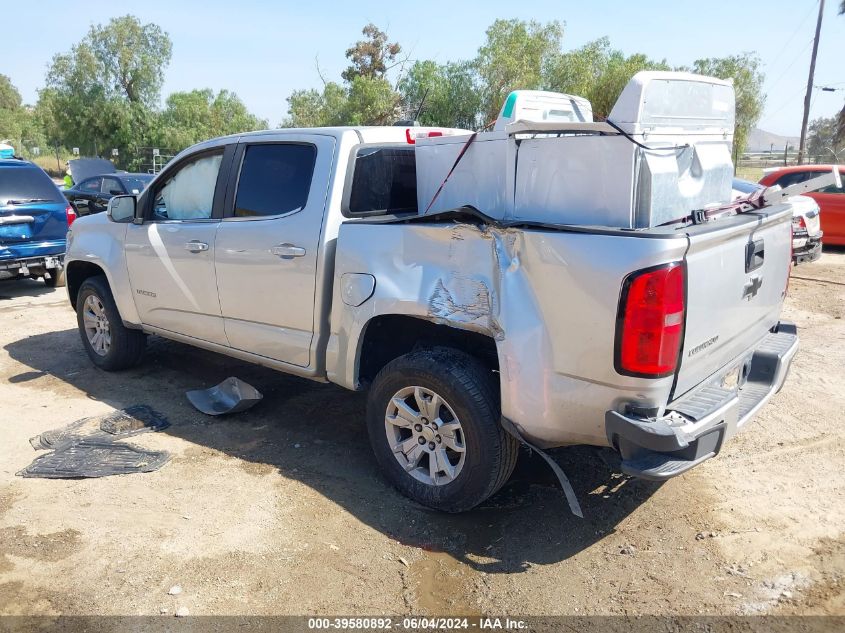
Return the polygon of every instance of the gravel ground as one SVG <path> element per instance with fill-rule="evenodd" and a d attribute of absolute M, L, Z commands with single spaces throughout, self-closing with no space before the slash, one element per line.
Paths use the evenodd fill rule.
<path fill-rule="evenodd" d="M 69 614 L 172 615 L 181 607 L 192 614 L 756 614 L 845 614 L 843 579 L 845 568 L 845 424 L 845 250 L 826 251 L 820 261 L 795 268 L 784 317 L 799 323 L 802 346 L 784 389 L 717 458 L 663 485 L 623 477 L 613 452 L 583 446 L 553 452 L 570 476 L 587 518 L 575 519 L 537 458 L 523 453 L 514 480 L 482 508 L 459 516 L 438 514 L 414 505 L 389 487 L 376 470 L 363 427 L 364 397 L 160 339 L 151 339 L 145 363 L 135 370 L 113 375 L 94 369 L 84 354 L 64 289 L 50 290 L 33 281 L 0 283 L 0 614 Z M 158 472 L 87 480 L 22 479 L 14 474 L 37 457 L 27 439 L 78 419 L 136 404 L 146 404 L 167 416 L 173 425 L 163 432 L 134 437 L 132 444 L 172 452 L 173 459 Z M 233 374 L 257 386 L 266 396 L 253 410 L 227 419 L 209 419 L 191 408 L 184 391 L 210 386 Z"/>

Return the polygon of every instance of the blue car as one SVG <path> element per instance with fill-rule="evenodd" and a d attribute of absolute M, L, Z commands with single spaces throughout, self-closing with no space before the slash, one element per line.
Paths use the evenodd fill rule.
<path fill-rule="evenodd" d="M 42 278 L 49 287 L 64 286 L 63 265 L 68 227 L 76 217 L 75 212 L 62 193 L 45 172 L 33 163 L 15 158 L 0 159 L 0 280 L 29 277 Z"/>

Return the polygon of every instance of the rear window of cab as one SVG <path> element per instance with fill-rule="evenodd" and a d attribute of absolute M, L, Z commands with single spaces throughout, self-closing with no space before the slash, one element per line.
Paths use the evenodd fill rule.
<path fill-rule="evenodd" d="M 342 207 L 344 214 L 348 216 L 368 216 L 409 213 L 417 211 L 416 169 L 414 148 L 401 145 L 365 146 L 355 149 L 351 170 L 351 178 L 348 182 Z"/>

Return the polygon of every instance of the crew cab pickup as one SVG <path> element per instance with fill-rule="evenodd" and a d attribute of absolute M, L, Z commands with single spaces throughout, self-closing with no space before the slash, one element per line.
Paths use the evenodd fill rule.
<path fill-rule="evenodd" d="M 787 200 L 747 212 L 638 229 L 570 225 L 526 219 L 506 223 L 467 207 L 426 215 L 417 206 L 414 135 L 438 136 L 456 131 L 393 127 L 341 127 L 249 133 L 211 140 L 184 151 L 138 196 L 115 196 L 106 213 L 79 218 L 68 235 L 67 286 L 84 347 L 94 364 L 105 370 L 124 370 L 142 360 L 146 335 L 157 335 L 311 379 L 368 392 L 367 428 L 377 462 L 389 480 L 412 499 L 444 511 L 462 511 L 479 504 L 507 482 L 516 462 L 519 440 L 541 448 L 580 444 L 611 447 L 620 453 L 625 473 L 658 481 L 677 475 L 714 456 L 781 387 L 799 344 L 795 326 L 779 320 L 789 276 L 792 210 Z"/>

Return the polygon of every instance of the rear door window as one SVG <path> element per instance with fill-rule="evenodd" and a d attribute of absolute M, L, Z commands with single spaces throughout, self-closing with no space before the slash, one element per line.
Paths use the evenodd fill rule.
<path fill-rule="evenodd" d="M 120 183 L 117 179 L 110 177 L 104 177 L 103 180 L 101 190 L 103 193 L 112 194 L 113 191 L 117 191 L 119 193 L 123 193 L 123 189 Z"/>
<path fill-rule="evenodd" d="M 79 185 L 78 189 L 83 192 L 88 193 L 100 193 L 102 178 L 96 177 L 84 181 Z"/>
<path fill-rule="evenodd" d="M 352 178 L 345 211 L 350 215 L 382 215 L 417 211 L 416 173 L 414 149 L 406 147 L 385 146 L 360 147 L 356 152 Z"/>
<path fill-rule="evenodd" d="M 46 173 L 38 167 L 32 166 L 11 166 L 9 167 L 0 167 L 0 205 L 7 205 L 11 200 L 15 204 L 24 204 L 30 201 L 63 202 L 64 197 Z"/>
<path fill-rule="evenodd" d="M 315 166 L 317 150 L 313 145 L 301 143 L 272 143 L 247 146 L 239 178 L 234 213 L 234 217 L 262 217 L 282 215 L 300 210 L 306 206 Z"/>

